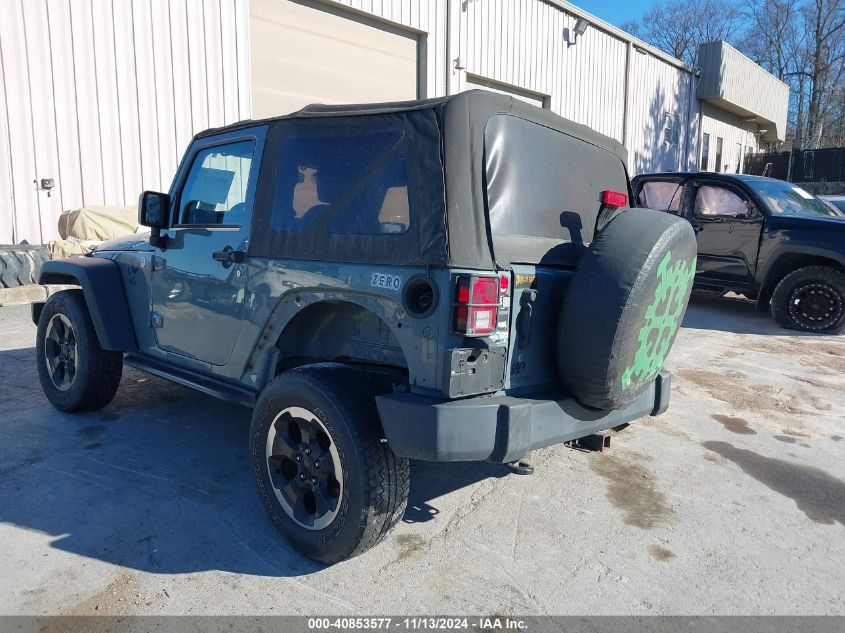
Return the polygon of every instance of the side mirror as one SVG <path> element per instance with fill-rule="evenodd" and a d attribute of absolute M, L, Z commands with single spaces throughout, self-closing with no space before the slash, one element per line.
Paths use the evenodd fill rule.
<path fill-rule="evenodd" d="M 168 215 L 170 203 L 169 195 L 163 193 L 148 191 L 144 191 L 139 198 L 138 217 L 139 224 L 154 229 L 166 228 L 168 223 Z"/>
<path fill-rule="evenodd" d="M 138 221 L 140 225 L 146 226 L 151 228 L 150 244 L 155 247 L 166 248 L 167 236 L 161 237 L 161 228 L 167 228 L 169 221 L 170 198 L 167 194 L 149 191 L 145 191 L 140 196 L 138 210 Z"/>

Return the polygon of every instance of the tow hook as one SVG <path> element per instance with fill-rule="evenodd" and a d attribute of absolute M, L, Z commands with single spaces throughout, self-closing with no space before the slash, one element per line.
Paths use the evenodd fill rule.
<path fill-rule="evenodd" d="M 503 464 L 512 474 L 525 475 L 530 475 L 534 473 L 534 467 L 528 463 L 520 460 L 518 460 L 511 462 Z"/>

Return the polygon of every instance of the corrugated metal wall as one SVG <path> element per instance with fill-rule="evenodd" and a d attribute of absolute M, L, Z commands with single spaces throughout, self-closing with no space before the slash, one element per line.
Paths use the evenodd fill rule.
<path fill-rule="evenodd" d="M 698 104 L 690 90 L 695 78 L 687 69 L 644 51 L 632 53 L 627 140 L 625 136 L 625 106 L 627 41 L 595 19 L 586 33 L 575 40 L 573 29 L 578 16 L 566 9 L 566 3 L 543 0 L 338 0 L 333 2 L 421 32 L 426 41 L 427 96 L 440 96 L 451 93 L 474 87 L 466 77 L 486 79 L 546 98 L 551 110 L 626 143 L 630 151 L 629 161 L 632 173 L 693 167 L 696 160 Z M 679 117 L 683 131 L 678 147 L 663 144 L 662 137 L 666 112 Z"/>
<path fill-rule="evenodd" d="M 630 150 L 629 163 L 632 173 L 686 169 L 695 159 L 697 103 L 690 91 L 693 74 L 639 48 L 632 54 L 631 65 L 627 139 L 625 135 L 625 107 L 627 42 L 595 23 L 575 41 L 573 30 L 577 17 L 556 4 L 541 0 L 471 0 L 460 3 L 459 17 L 460 31 L 460 64 L 467 73 L 488 78 L 548 96 L 553 111 L 625 143 Z M 662 136 L 667 113 L 679 117 L 683 132 L 678 147 L 663 143 Z M 458 89 L 465 89 L 465 83 L 459 79 Z"/>
<path fill-rule="evenodd" d="M 459 49 L 456 53 L 465 72 L 522 88 L 549 97 L 552 111 L 589 126 L 609 136 L 622 140 L 624 103 L 626 43 L 597 29 L 588 30 L 574 46 L 568 46 L 564 36 L 572 31 L 576 18 L 559 8 L 541 0 L 471 0 L 459 4 Z M 465 89 L 463 78 L 459 81 L 458 90 Z"/>
<path fill-rule="evenodd" d="M 37 243 L 57 238 L 57 219 L 61 211 L 96 204 L 118 205 L 133 204 L 142 189 L 167 189 L 187 143 L 195 132 L 250 117 L 248 0 L 3 0 L 0 34 L 0 198 L 0 243 L 27 241 Z M 49 193 L 36 187 L 41 178 L 54 178 L 55 186 Z"/>
<path fill-rule="evenodd" d="M 690 72 L 668 64 L 647 53 L 634 48 L 631 61 L 631 74 L 629 126 L 629 164 L 632 174 L 638 174 L 659 171 L 678 171 L 692 168 L 695 162 L 697 139 L 698 103 L 694 95 L 695 78 Z M 664 129 L 669 115 L 677 117 L 680 128 L 677 145 L 664 141 Z"/>
<path fill-rule="evenodd" d="M 250 117 L 249 0 L 4 0 L 0 20 L 0 157 L 13 156 L 0 164 L 0 243 L 27 240 L 34 243 L 54 238 L 59 211 L 92 204 L 133 204 L 142 188 L 165 189 L 193 132 Z M 695 169 L 699 154 L 699 101 L 695 98 L 696 78 L 685 66 L 562 0 L 302 0 L 313 6 L 333 5 L 349 12 L 358 12 L 420 34 L 421 91 L 430 98 L 470 88 L 466 77 L 504 89 L 516 88 L 562 115 L 626 143 L 631 174 L 662 170 Z M 723 134 L 726 154 L 746 134 L 744 122 L 718 113 L 703 119 L 712 137 Z M 663 141 L 667 115 L 676 117 L 680 132 L 677 144 Z M 575 40 L 573 26 L 578 16 L 587 15 L 591 27 Z M 49 195 L 35 186 L 41 178 L 54 178 L 56 185 Z"/>

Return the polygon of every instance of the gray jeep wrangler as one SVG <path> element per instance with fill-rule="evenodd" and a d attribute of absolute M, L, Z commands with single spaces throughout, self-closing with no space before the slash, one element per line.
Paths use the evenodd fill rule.
<path fill-rule="evenodd" d="M 568 441 L 667 410 L 671 377 L 661 369 L 688 303 L 697 246 L 689 222 L 658 211 L 626 208 L 631 195 L 622 145 L 587 128 L 505 96 L 475 90 L 446 98 L 391 104 L 309 107 L 288 116 L 240 123 L 198 134 L 189 146 L 168 194 L 145 191 L 139 201 L 139 219 L 152 233 L 104 243 L 90 256 L 44 263 L 39 282 L 79 285 L 34 306 L 39 376 L 48 399 L 62 411 L 96 410 L 108 405 L 117 390 L 124 364 L 253 409 L 249 441 L 252 467 L 260 495 L 274 523 L 300 552 L 319 561 L 336 562 L 377 544 L 404 514 L 409 490 L 409 460 L 515 462 L 534 449 Z"/>

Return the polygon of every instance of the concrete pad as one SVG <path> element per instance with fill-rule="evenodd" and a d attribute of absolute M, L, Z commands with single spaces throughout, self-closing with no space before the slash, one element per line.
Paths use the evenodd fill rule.
<path fill-rule="evenodd" d="M 470 614 L 845 614 L 845 397 L 845 338 L 788 333 L 744 300 L 695 298 L 667 364 L 675 374 L 672 405 L 664 416 L 645 419 L 613 436 L 609 452 L 589 453 L 558 446 L 528 456 L 537 471 L 531 476 L 506 475 L 503 468 L 487 464 L 412 464 L 411 500 L 403 520 L 382 545 L 359 557 L 328 568 L 302 558 L 274 531 L 253 488 L 246 443 L 250 412 L 126 368 L 115 402 L 98 413 L 70 415 L 53 410 L 42 394 L 33 362 L 35 328 L 24 311 L 0 318 L 0 561 L 0 614 Z"/>

